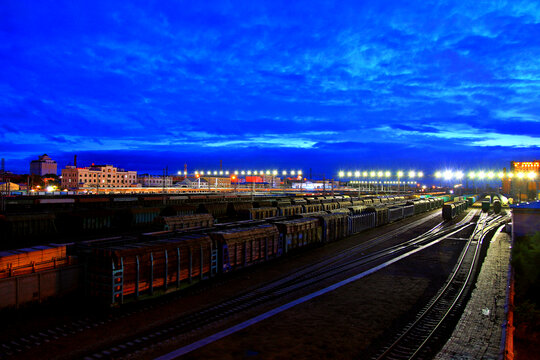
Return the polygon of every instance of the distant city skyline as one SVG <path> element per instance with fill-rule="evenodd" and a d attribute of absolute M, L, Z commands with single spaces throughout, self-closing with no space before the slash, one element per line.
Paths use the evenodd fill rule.
<path fill-rule="evenodd" d="M 166 165 L 173 174 L 188 164 L 188 169 L 218 169 L 222 159 L 224 168 L 301 169 L 335 176 L 340 169 L 419 169 L 429 172 L 445 168 L 504 168 L 512 161 L 531 161 L 540 158 L 540 47 L 540 3 L 531 1 L 473 2 L 448 1 L 404 3 L 400 1 L 372 2 L 297 2 L 263 1 L 254 3 L 213 1 L 198 3 L 135 3 L 126 1 L 79 3 L 65 1 L 29 3 L 5 0 L 0 13 L 0 65 L 4 71 L 0 81 L 0 157 L 6 158 L 6 170 L 28 174 L 30 162 L 46 152 L 63 169 L 77 154 L 79 164 L 101 163 L 158 175 Z"/>

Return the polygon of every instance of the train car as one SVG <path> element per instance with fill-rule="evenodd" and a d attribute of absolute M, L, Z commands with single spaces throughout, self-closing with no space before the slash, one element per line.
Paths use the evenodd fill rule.
<path fill-rule="evenodd" d="M 291 203 L 294 205 L 299 205 L 303 206 L 308 204 L 307 200 L 302 198 L 294 198 L 296 199 L 291 199 Z"/>
<path fill-rule="evenodd" d="M 59 232 L 66 233 L 73 233 L 77 234 L 85 232 L 92 232 L 104 230 L 112 228 L 114 223 L 115 212 L 111 210 L 100 209 L 98 210 L 82 210 L 70 212 L 64 212 L 56 214 L 56 225 Z"/>
<path fill-rule="evenodd" d="M 494 198 L 493 203 L 493 207 L 494 213 L 499 214 L 501 211 L 501 202 L 499 198 Z"/>
<path fill-rule="evenodd" d="M 386 206 L 377 206 L 370 209 L 376 213 L 377 221 L 377 226 L 381 226 L 389 223 L 389 218 L 388 207 Z"/>
<path fill-rule="evenodd" d="M 256 263 L 266 261 L 282 254 L 282 249 L 279 242 L 279 233 L 277 227 L 271 223 L 257 226 L 244 228 L 236 228 L 210 233 L 215 248 L 218 248 L 219 270 L 224 273 L 240 268 L 250 266 Z"/>
<path fill-rule="evenodd" d="M 228 203 L 227 210 L 227 215 L 230 217 L 235 217 L 239 215 L 240 213 L 248 211 L 252 209 L 253 207 L 253 203 L 251 202 L 243 201 L 241 202 L 240 201 L 236 202 Z"/>
<path fill-rule="evenodd" d="M 0 215 L 0 249 L 4 248 L 8 248 L 12 246 L 22 246 L 18 242 L 25 239 L 41 237 L 51 235 L 57 233 L 56 222 L 56 214 L 45 213 L 43 214 L 13 215 Z"/>
<path fill-rule="evenodd" d="M 388 207 L 388 222 L 392 222 L 403 219 L 404 217 L 404 210 L 403 206 L 392 206 Z"/>
<path fill-rule="evenodd" d="M 317 204 L 313 203 L 311 204 L 307 204 L 303 205 L 303 212 L 306 213 L 318 212 L 323 211 L 323 207 L 322 204 Z"/>
<path fill-rule="evenodd" d="M 444 220 L 451 220 L 453 219 L 463 212 L 467 207 L 467 202 L 465 201 L 459 201 L 457 202 L 452 202 L 446 203 L 443 205 L 442 212 L 442 216 Z"/>
<path fill-rule="evenodd" d="M 358 200 L 353 200 L 351 205 L 354 207 L 357 206 L 363 206 L 364 204 L 363 200 L 356 199 Z"/>
<path fill-rule="evenodd" d="M 277 222 L 273 224 L 278 228 L 279 234 L 279 238 L 285 253 L 289 252 L 296 249 L 305 247 L 309 245 L 318 244 L 322 243 L 323 235 L 322 227 L 319 219 L 313 218 L 300 218 L 296 219 Z"/>
<path fill-rule="evenodd" d="M 291 216 L 295 215 L 300 214 L 303 212 L 303 207 L 300 205 L 290 205 L 286 206 L 279 206 L 277 207 L 279 216 Z"/>
<path fill-rule="evenodd" d="M 171 288 L 179 289 L 183 285 L 188 286 L 197 281 L 211 276 L 212 250 L 212 239 L 206 234 L 186 234 L 180 237 L 164 239 L 151 242 L 141 242 L 135 238 L 127 237 L 121 237 L 88 241 L 77 244 L 77 252 L 81 258 L 84 258 L 87 265 L 87 290 L 90 296 L 110 305 L 124 303 L 124 297 L 131 295 L 136 298 L 142 295 L 153 295 L 155 289 L 167 290 Z"/>
<path fill-rule="evenodd" d="M 362 206 L 353 206 L 349 207 L 349 213 L 352 215 L 358 215 L 364 212 L 369 207 L 365 206 L 361 205 Z"/>
<path fill-rule="evenodd" d="M 367 229 L 373 228 L 377 225 L 377 221 L 376 212 L 367 212 L 354 215 L 348 215 L 348 229 L 349 235 L 355 234 Z"/>
<path fill-rule="evenodd" d="M 491 198 L 490 196 L 486 196 L 482 201 L 481 203 L 482 211 L 485 212 L 489 212 L 491 204 Z"/>
<path fill-rule="evenodd" d="M 185 230 L 201 228 L 209 228 L 213 226 L 214 220 L 211 214 L 195 214 L 193 215 L 167 216 L 159 216 L 154 219 L 154 223 L 166 231 L 171 230 Z"/>
<path fill-rule="evenodd" d="M 323 242 L 332 242 L 343 238 L 347 236 L 348 226 L 347 217 L 349 215 L 341 213 L 337 213 L 335 214 L 327 214 L 315 215 L 321 222 L 323 234 Z"/>
<path fill-rule="evenodd" d="M 343 200 L 338 202 L 338 208 L 350 208 L 348 207 L 352 206 L 352 202 L 351 201 L 347 201 Z"/>
<path fill-rule="evenodd" d="M 228 204 L 225 202 L 208 202 L 204 203 L 201 203 L 198 208 L 197 211 L 199 213 L 207 213 L 212 215 L 215 219 L 222 218 L 226 216 L 227 216 L 227 212 Z"/>
<path fill-rule="evenodd" d="M 413 216 L 414 214 L 415 216 L 415 207 L 413 204 L 407 205 L 407 204 L 402 206 L 403 208 L 403 216 L 404 218 Z"/>
<path fill-rule="evenodd" d="M 196 213 L 197 208 L 198 207 L 192 204 L 172 204 L 174 205 L 169 205 L 162 209 L 160 213 L 161 216 L 175 216 L 192 215 Z"/>
<path fill-rule="evenodd" d="M 238 214 L 240 218 L 251 220 L 263 219 L 277 216 L 278 214 L 278 209 L 275 207 L 263 207 L 261 208 L 254 208 L 240 211 Z"/>
<path fill-rule="evenodd" d="M 131 222 L 130 226 L 143 226 L 148 225 L 153 223 L 155 218 L 160 215 L 162 209 L 158 207 L 142 207 L 138 208 L 132 208 L 128 210 L 131 214 Z"/>
<path fill-rule="evenodd" d="M 138 197 L 128 197 L 125 196 L 121 197 L 115 197 L 109 202 L 109 206 L 113 208 L 118 208 L 133 207 L 138 206 L 138 201 L 139 201 Z"/>

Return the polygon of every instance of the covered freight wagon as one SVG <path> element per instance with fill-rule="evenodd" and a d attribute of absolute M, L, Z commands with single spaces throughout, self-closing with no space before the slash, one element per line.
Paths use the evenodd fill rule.
<path fill-rule="evenodd" d="M 319 219 L 313 218 L 302 218 L 298 219 L 277 222 L 274 224 L 278 227 L 280 241 L 283 245 L 283 249 L 286 253 L 294 249 L 301 248 L 309 245 L 321 243 L 322 241 L 322 228 Z"/>
<path fill-rule="evenodd" d="M 184 230 L 200 228 L 208 228 L 213 226 L 214 219 L 211 214 L 195 214 L 193 215 L 169 216 L 162 216 L 155 218 L 154 223 L 160 226 L 164 230 Z"/>
<path fill-rule="evenodd" d="M 210 233 L 214 246 L 218 250 L 219 268 L 220 272 L 227 272 L 235 269 L 249 266 L 259 262 L 267 261 L 269 259 L 280 255 L 282 250 L 279 246 L 279 234 L 275 225 L 268 224 L 244 228 L 234 228 Z"/>

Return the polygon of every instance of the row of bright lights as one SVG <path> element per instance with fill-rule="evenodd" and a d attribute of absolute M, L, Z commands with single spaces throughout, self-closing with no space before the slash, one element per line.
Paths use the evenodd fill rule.
<path fill-rule="evenodd" d="M 502 179 L 506 177 L 510 179 L 516 176 L 518 179 L 522 179 L 526 178 L 530 180 L 534 180 L 537 175 L 535 172 L 531 172 L 525 173 L 526 172 L 509 173 L 489 171 L 480 170 L 476 172 L 471 170 L 467 175 L 468 178 L 472 180 L 477 179 L 481 180 L 488 179 L 493 179 L 497 178 Z M 456 171 L 447 170 L 443 171 L 437 171 L 435 174 L 435 178 L 439 179 L 450 180 L 460 180 L 466 175 L 461 171 Z"/>
<path fill-rule="evenodd" d="M 416 184 L 416 181 L 379 181 L 375 180 L 373 181 L 350 181 L 349 184 L 387 184 L 391 185 L 396 184 Z"/>
<path fill-rule="evenodd" d="M 384 177 L 389 178 L 393 175 L 391 171 L 362 171 L 364 172 L 356 171 L 339 171 L 338 175 L 341 179 L 341 177 L 357 177 L 355 178 L 361 177 L 382 178 Z M 407 173 L 409 178 L 422 178 L 424 175 L 422 171 L 416 171 L 412 170 Z M 399 171 L 394 175 L 399 178 L 406 176 L 403 171 Z"/>
<path fill-rule="evenodd" d="M 214 170 L 215 171 L 208 170 L 210 171 L 195 171 L 195 175 L 228 175 L 232 173 L 236 175 L 268 175 L 277 176 L 280 172 L 277 170 L 259 170 L 261 171 L 253 170 L 236 170 L 233 172 L 227 171 L 229 170 L 224 171 L 220 171 Z M 286 170 L 282 170 L 281 175 L 285 176 L 289 174 L 292 175 L 302 175 L 302 170 L 292 170 L 288 171 Z M 181 174 L 180 170 L 177 174 Z M 185 171 L 183 175 L 187 175 Z"/>

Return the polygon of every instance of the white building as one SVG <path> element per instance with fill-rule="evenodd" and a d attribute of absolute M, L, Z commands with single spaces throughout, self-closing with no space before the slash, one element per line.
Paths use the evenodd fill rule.
<path fill-rule="evenodd" d="M 137 171 L 127 171 L 115 167 L 111 165 L 94 165 L 93 163 L 91 167 L 79 168 L 72 166 L 68 166 L 61 171 L 61 184 L 62 188 L 72 189 L 85 188 L 108 188 L 129 187 L 137 183 Z"/>
<path fill-rule="evenodd" d="M 31 161 L 30 166 L 30 175 L 36 175 L 43 176 L 48 174 L 52 174 L 57 175 L 57 162 L 53 160 L 46 154 L 45 154 L 38 157 L 38 160 Z"/>

